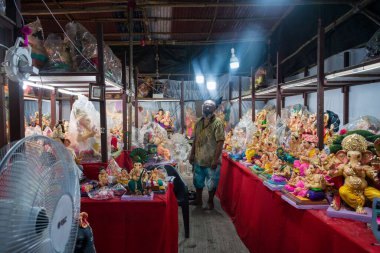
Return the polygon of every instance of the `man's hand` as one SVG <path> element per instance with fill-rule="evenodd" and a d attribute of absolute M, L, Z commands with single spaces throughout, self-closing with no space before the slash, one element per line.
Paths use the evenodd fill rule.
<path fill-rule="evenodd" d="M 216 169 L 218 165 L 218 161 L 213 161 L 211 165 L 211 169 L 214 170 Z"/>

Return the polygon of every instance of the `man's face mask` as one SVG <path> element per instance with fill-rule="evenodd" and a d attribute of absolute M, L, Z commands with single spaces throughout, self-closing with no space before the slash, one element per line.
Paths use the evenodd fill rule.
<path fill-rule="evenodd" d="M 214 102 L 210 100 L 206 100 L 202 106 L 202 111 L 204 116 L 207 117 L 211 116 L 215 111 L 216 110 L 216 106 Z"/>

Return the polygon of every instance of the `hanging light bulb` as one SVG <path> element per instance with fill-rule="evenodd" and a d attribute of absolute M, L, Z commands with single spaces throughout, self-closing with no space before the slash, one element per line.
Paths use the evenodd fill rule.
<path fill-rule="evenodd" d="M 204 82 L 204 76 L 202 75 L 197 75 L 196 78 L 196 83 L 199 84 L 203 84 Z"/>
<path fill-rule="evenodd" d="M 239 61 L 235 54 L 235 52 L 234 48 L 231 48 L 231 53 L 230 64 L 230 68 L 233 69 L 238 69 L 239 67 Z"/>

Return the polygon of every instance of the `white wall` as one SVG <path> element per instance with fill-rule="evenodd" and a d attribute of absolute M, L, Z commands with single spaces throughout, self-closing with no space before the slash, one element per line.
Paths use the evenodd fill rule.
<path fill-rule="evenodd" d="M 70 101 L 62 101 L 62 119 L 65 120 L 70 120 L 70 112 L 71 114 L 70 105 Z"/>

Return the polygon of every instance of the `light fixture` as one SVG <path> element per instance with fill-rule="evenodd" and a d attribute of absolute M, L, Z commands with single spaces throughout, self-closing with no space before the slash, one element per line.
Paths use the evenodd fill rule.
<path fill-rule="evenodd" d="M 202 75 L 197 75 L 196 78 L 196 83 L 199 84 L 204 84 L 204 76 Z"/>
<path fill-rule="evenodd" d="M 52 90 L 54 90 L 54 87 L 48 85 L 44 85 L 35 83 L 28 81 L 23 81 L 23 89 L 26 89 L 28 85 L 29 86 L 45 89 Z"/>
<path fill-rule="evenodd" d="M 138 102 L 153 102 L 151 101 L 160 102 L 180 102 L 180 99 L 138 99 Z"/>
<path fill-rule="evenodd" d="M 216 88 L 216 82 L 212 80 L 208 80 L 210 81 L 207 81 L 207 89 L 210 90 L 215 90 Z"/>
<path fill-rule="evenodd" d="M 343 77 L 355 74 L 380 68 L 380 63 L 374 63 L 372 64 L 366 65 L 349 70 L 345 70 L 341 71 L 326 75 L 326 77 L 325 77 L 327 80 L 332 79 L 339 77 Z"/>
<path fill-rule="evenodd" d="M 234 48 L 231 48 L 231 53 L 230 64 L 230 68 L 233 69 L 238 69 L 239 67 L 239 61 L 235 54 L 235 52 Z"/>
<path fill-rule="evenodd" d="M 289 83 L 290 84 L 285 84 L 280 87 L 283 89 L 287 89 L 295 87 L 303 86 L 315 83 L 317 83 L 317 78 L 311 78 L 311 79 L 296 81 Z"/>
<path fill-rule="evenodd" d="M 105 82 L 106 85 L 112 86 L 119 89 L 123 89 L 123 87 L 115 82 L 112 81 L 108 79 L 106 79 Z"/>
<path fill-rule="evenodd" d="M 63 94 L 65 94 L 75 96 L 79 96 L 82 94 L 78 93 L 72 92 L 65 89 L 58 89 L 57 91 Z"/>

